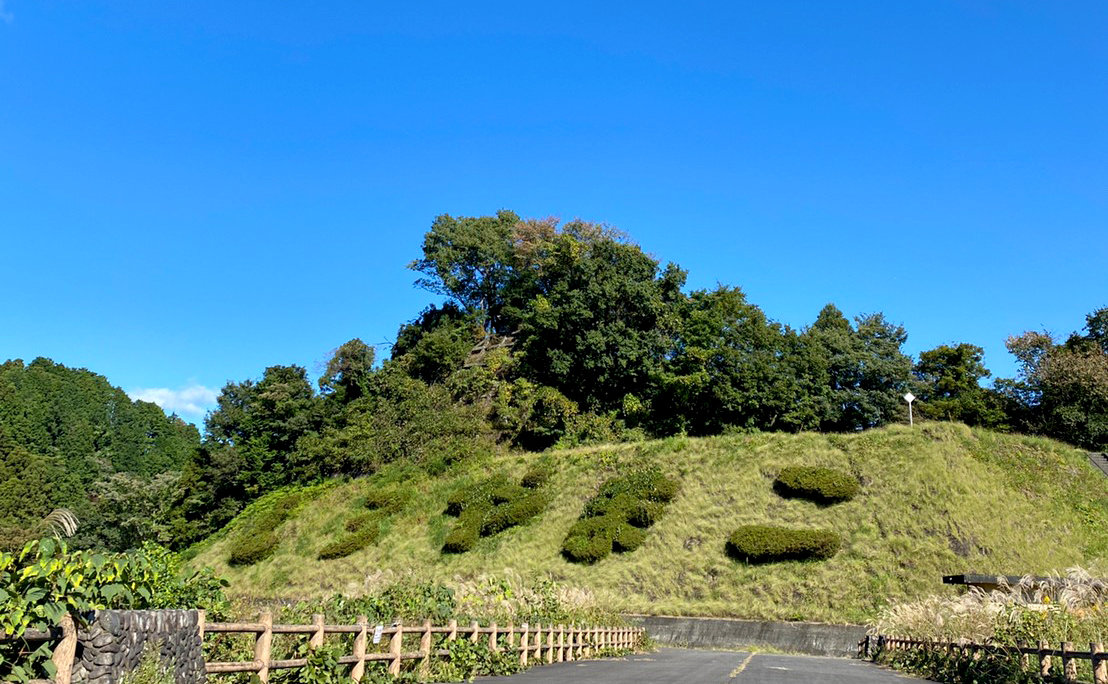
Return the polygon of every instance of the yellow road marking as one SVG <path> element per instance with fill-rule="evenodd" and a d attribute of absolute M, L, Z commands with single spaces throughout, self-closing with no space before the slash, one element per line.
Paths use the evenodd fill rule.
<path fill-rule="evenodd" d="M 731 679 L 735 678 L 745 669 L 752 659 L 756 653 L 753 652 L 747 656 L 747 658 L 732 671 L 729 676 Z"/>

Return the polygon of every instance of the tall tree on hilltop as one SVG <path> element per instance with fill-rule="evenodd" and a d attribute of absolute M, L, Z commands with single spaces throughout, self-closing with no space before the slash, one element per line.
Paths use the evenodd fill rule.
<path fill-rule="evenodd" d="M 521 219 L 512 211 L 502 210 L 493 217 L 454 217 L 444 214 L 436 218 L 424 238 L 423 257 L 410 263 L 409 267 L 424 275 L 416 284 L 433 292 L 449 297 L 458 303 L 463 310 L 480 313 L 484 328 L 490 332 L 504 332 L 500 318 L 504 290 L 512 275 L 514 229 Z"/>
<path fill-rule="evenodd" d="M 1038 332 L 1028 332 L 1009 338 L 1006 346 L 1021 364 L 1018 381 L 1004 384 L 1007 393 L 1024 411 L 1024 428 L 1060 438 L 1091 449 L 1108 449 L 1108 331 L 1108 308 L 1101 308 L 1086 316 L 1086 334 L 1074 333 L 1062 344 L 1056 344 L 1049 334 Z"/>
<path fill-rule="evenodd" d="M 666 363 L 656 404 L 656 423 L 663 432 L 687 431 L 693 434 L 716 434 L 728 427 L 767 429 L 789 427 L 787 416 L 796 400 L 797 384 L 784 358 L 786 344 L 785 331 L 777 324 L 769 322 L 759 308 L 748 303 L 739 288 L 721 286 L 714 291 L 694 291 L 681 308 L 680 324 L 674 339 L 674 348 Z"/>
<path fill-rule="evenodd" d="M 900 349 L 908 337 L 903 327 L 888 322 L 881 313 L 857 317 L 855 328 L 833 304 L 827 304 L 805 334 L 808 343 L 814 345 L 825 358 L 828 378 L 826 412 L 820 429 L 834 431 L 849 431 L 873 427 L 896 419 L 900 412 L 901 396 L 908 388 L 911 377 L 912 362 Z"/>
<path fill-rule="evenodd" d="M 992 375 L 983 362 L 984 349 L 967 343 L 961 343 L 955 346 L 943 345 L 921 353 L 913 371 L 917 381 L 914 392 L 920 396 L 917 406 L 920 416 L 936 419 L 959 421 L 972 425 L 981 425 L 995 427 L 1003 424 L 1005 416 L 995 393 L 981 386 L 980 381 Z"/>
<path fill-rule="evenodd" d="M 685 279 L 685 272 L 672 263 L 660 271 L 658 263 L 635 245 L 620 241 L 589 223 L 571 222 L 557 235 L 536 272 L 536 293 L 521 314 L 520 328 L 523 339 L 523 372 L 538 383 L 552 386 L 588 410 L 602 412 L 621 409 L 626 397 L 643 398 L 651 389 L 669 345 L 669 334 L 676 323 L 674 304 L 683 296 L 680 291 Z"/>
<path fill-rule="evenodd" d="M 349 403 L 364 395 L 372 373 L 375 360 L 375 350 L 358 338 L 354 338 L 337 348 L 328 363 L 323 375 L 318 382 L 321 393 L 327 397 L 332 397 L 341 404 Z"/>

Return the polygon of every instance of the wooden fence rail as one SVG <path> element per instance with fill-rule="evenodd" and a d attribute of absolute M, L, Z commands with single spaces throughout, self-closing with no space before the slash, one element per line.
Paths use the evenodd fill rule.
<path fill-rule="evenodd" d="M 1073 642 L 1060 642 L 1058 648 L 1052 648 L 1047 641 L 1040 641 L 1038 645 L 1013 647 L 990 644 L 978 644 L 966 641 L 948 642 L 884 636 L 867 636 L 859 645 L 861 655 L 867 659 L 883 651 L 923 650 L 934 652 L 940 651 L 950 655 L 978 657 L 982 654 L 1018 655 L 1024 668 L 1029 669 L 1036 658 L 1038 672 L 1044 676 L 1049 675 L 1057 657 L 1060 661 L 1066 681 L 1077 681 L 1077 664 L 1079 660 L 1090 660 L 1094 684 L 1108 684 L 1108 654 L 1101 643 L 1090 643 L 1087 651 L 1075 650 Z"/>
<path fill-rule="evenodd" d="M 255 623 L 206 623 L 202 613 L 200 622 L 201 636 L 214 633 L 254 634 L 254 656 L 252 661 L 224 662 L 206 662 L 206 673 L 210 675 L 243 672 L 255 673 L 262 684 L 268 682 L 270 670 L 306 667 L 308 658 L 272 660 L 273 637 L 280 634 L 309 635 L 309 648 L 314 649 L 322 646 L 327 635 L 353 635 L 352 653 L 338 657 L 338 663 L 351 666 L 351 678 L 361 682 L 368 662 L 386 662 L 389 674 L 398 675 L 404 660 L 419 660 L 422 667 L 428 667 L 432 658 L 449 656 L 450 649 L 434 647 L 435 635 L 443 635 L 439 644 L 464 638 L 472 642 L 485 641 L 490 651 L 518 654 L 520 666 L 587 659 L 604 649 L 632 649 L 645 631 L 641 628 L 542 624 L 516 626 L 510 623 L 502 628 L 495 622 L 483 627 L 476 622 L 460 627 L 455 619 L 444 626 L 434 626 L 429 619 L 418 625 L 370 625 L 363 615 L 352 625 L 325 624 L 323 615 L 314 615 L 312 624 L 274 624 L 271 613 L 265 610 Z M 406 635 L 419 636 L 419 648 L 405 650 Z"/>

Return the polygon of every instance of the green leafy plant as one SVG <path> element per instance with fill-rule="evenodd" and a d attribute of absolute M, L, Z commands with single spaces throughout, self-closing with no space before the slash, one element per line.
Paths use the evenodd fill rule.
<path fill-rule="evenodd" d="M 787 498 L 803 498 L 825 505 L 851 500 L 859 494 L 860 488 L 858 481 L 848 474 L 831 468 L 806 466 L 788 466 L 781 470 L 774 482 L 774 489 L 781 496 Z"/>
<path fill-rule="evenodd" d="M 510 482 L 505 477 L 494 477 L 471 486 L 462 488 L 450 495 L 447 502 L 446 513 L 457 517 L 457 522 L 444 539 L 443 551 L 447 553 L 463 553 L 473 548 L 481 537 L 489 537 L 515 526 L 524 524 L 541 513 L 547 507 L 548 495 L 540 489 L 530 488 Z"/>
<path fill-rule="evenodd" d="M 792 560 L 820 560 L 832 557 L 841 547 L 841 538 L 835 533 L 827 530 L 795 529 L 764 525 L 749 525 L 738 528 L 730 535 L 727 545 L 727 553 L 734 559 L 753 564 Z"/>
<path fill-rule="evenodd" d="M 135 552 L 107 554 L 89 551 L 71 551 L 62 540 L 48 538 L 28 542 L 18 554 L 0 553 L 0 630 L 10 639 L 0 642 L 0 678 L 20 681 L 52 675 L 48 641 L 32 648 L 20 638 L 28 629 L 44 630 L 56 626 L 66 613 L 79 617 L 93 610 L 113 608 L 205 608 L 216 619 L 227 615 L 229 604 L 223 592 L 226 582 L 206 571 L 183 575 L 176 555 L 150 543 Z"/>
<path fill-rule="evenodd" d="M 562 546 L 563 555 L 572 562 L 595 563 L 613 552 L 634 552 L 645 540 L 645 532 L 664 512 L 666 504 L 674 498 L 678 489 L 678 481 L 668 478 L 654 467 L 636 469 L 627 474 L 610 479 L 603 484 L 596 496 L 586 503 L 582 516 L 569 530 Z"/>
<path fill-rule="evenodd" d="M 175 684 L 173 664 L 164 662 L 160 655 L 159 645 L 154 643 L 147 643 L 144 648 L 138 665 L 131 671 L 124 674 L 120 680 L 120 684 Z"/>
<path fill-rule="evenodd" d="M 228 562 L 233 566 L 251 565 L 265 559 L 272 554 L 278 542 L 275 530 L 290 517 L 303 498 L 300 493 L 294 492 L 269 502 L 269 506 L 256 514 L 238 530 L 233 540 Z"/>

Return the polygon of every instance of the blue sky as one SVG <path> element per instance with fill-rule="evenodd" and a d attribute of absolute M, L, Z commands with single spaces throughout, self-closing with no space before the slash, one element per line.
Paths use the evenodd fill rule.
<path fill-rule="evenodd" d="M 963 340 L 986 348 L 986 364 L 1001 376 L 1015 372 L 1002 344 L 1006 336 L 1033 328 L 1065 334 L 1082 326 L 1086 312 L 1108 304 L 1108 3 L 1014 1 L 622 3 L 318 3 L 0 0 L 0 340 L 0 358 L 45 356 L 104 374 L 114 383 L 198 420 L 224 382 L 260 376 L 267 365 L 299 363 L 316 375 L 334 348 L 353 337 L 384 344 L 432 298 L 412 286 L 421 237 L 437 214 L 480 215 L 508 207 L 525 216 L 579 217 L 614 224 L 657 257 L 688 268 L 690 287 L 737 284 L 772 318 L 800 328 L 830 301 L 850 315 L 880 311 L 909 329 L 908 353 Z"/>

